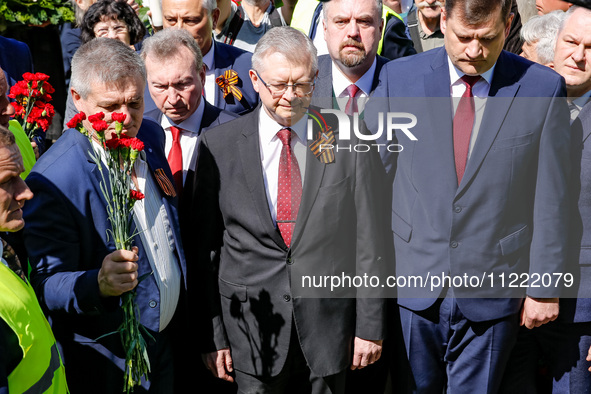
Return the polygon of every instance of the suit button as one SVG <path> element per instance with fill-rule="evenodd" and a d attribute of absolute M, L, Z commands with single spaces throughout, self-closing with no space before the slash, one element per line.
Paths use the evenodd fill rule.
<path fill-rule="evenodd" d="M 456 213 L 460 213 L 462 211 L 462 207 L 458 206 L 455 206 L 454 208 L 454 212 Z"/>
<path fill-rule="evenodd" d="M 452 248 L 457 248 L 459 244 L 457 243 L 459 242 L 453 241 L 452 241 L 450 245 Z"/>
<path fill-rule="evenodd" d="M 155 308 L 157 306 L 157 302 L 154 300 L 150 300 L 149 303 L 150 308 Z"/>
<path fill-rule="evenodd" d="M 293 263 L 292 257 L 291 256 L 286 259 L 286 263 L 289 265 L 292 265 Z"/>
<path fill-rule="evenodd" d="M 284 297 L 283 298 L 285 302 L 289 302 L 291 299 L 290 295 L 286 294 L 282 296 Z"/>

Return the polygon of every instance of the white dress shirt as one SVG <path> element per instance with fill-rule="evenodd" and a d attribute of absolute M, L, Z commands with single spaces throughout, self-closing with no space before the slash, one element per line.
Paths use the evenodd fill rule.
<path fill-rule="evenodd" d="M 204 88 L 205 96 L 209 103 L 215 104 L 215 94 L 217 85 L 215 81 L 216 78 L 215 73 L 214 55 L 215 49 L 215 45 L 213 41 L 210 49 L 207 53 L 203 55 L 203 63 L 206 67 L 206 75 L 205 84 Z"/>
<path fill-rule="evenodd" d="M 481 75 L 482 78 L 473 86 L 472 93 L 474 97 L 475 109 L 475 115 L 473 128 L 469 147 L 468 158 L 469 159 L 473 150 L 480 128 L 493 76 L 496 63 L 490 69 Z M 448 61 L 450 76 L 450 94 L 452 99 L 454 116 L 457 109 L 460 99 L 465 92 L 467 87 L 461 79 L 465 74 L 454 66 L 448 56 Z"/>
<path fill-rule="evenodd" d="M 276 223 L 277 208 L 278 178 L 279 166 L 282 147 L 282 141 L 277 137 L 277 133 L 284 128 L 268 115 L 264 107 L 261 105 L 259 117 L 259 137 L 260 153 L 264 182 L 270 211 L 274 223 Z M 304 183 L 307 148 L 306 130 L 308 117 L 304 116 L 303 118 L 291 127 L 296 136 L 295 138 L 292 133 L 291 146 L 298 163 L 300 169 L 302 184 L 302 188 Z"/>
<path fill-rule="evenodd" d="M 197 146 L 201 129 L 201 122 L 203 117 L 205 105 L 203 98 L 194 113 L 188 118 L 177 125 L 170 121 L 166 116 L 162 116 L 161 125 L 165 132 L 165 154 L 167 158 L 172 147 L 172 137 L 171 126 L 175 126 L 181 129 L 180 137 L 180 141 L 182 153 L 183 169 L 183 185 L 186 179 L 187 171 L 196 169 L 197 155 Z"/>
<path fill-rule="evenodd" d="M 333 89 L 339 109 L 344 112 L 349 98 L 347 89 L 352 83 L 333 62 L 331 62 L 332 72 Z M 361 78 L 359 78 L 355 84 L 360 90 L 356 95 L 358 112 L 362 113 L 372 88 L 373 81 L 377 65 L 377 56 L 371 66 Z"/>

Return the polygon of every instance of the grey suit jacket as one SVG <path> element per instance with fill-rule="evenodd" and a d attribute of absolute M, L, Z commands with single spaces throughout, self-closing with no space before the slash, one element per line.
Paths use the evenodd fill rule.
<path fill-rule="evenodd" d="M 381 179 L 384 174 L 377 153 L 336 152 L 335 163 L 322 164 L 308 148 L 302 198 L 291 247 L 287 247 L 272 219 L 267 200 L 260 157 L 258 125 L 260 105 L 256 111 L 203 133 L 201 141 L 196 183 L 197 213 L 194 219 L 201 231 L 196 239 L 198 246 L 198 260 L 204 275 L 209 275 L 208 287 L 212 289 L 208 305 L 216 349 L 230 346 L 235 368 L 246 373 L 264 376 L 275 376 L 280 372 L 285 362 L 294 328 L 310 368 L 319 376 L 328 376 L 343 370 L 351 363 L 353 336 L 375 340 L 384 337 L 385 301 L 381 299 L 353 298 L 360 292 L 350 288 L 338 289 L 327 298 L 328 290 L 303 288 L 300 283 L 304 275 L 353 275 L 372 272 L 387 260 L 384 255 L 388 249 L 387 223 L 383 222 L 380 208 L 385 206 Z"/>

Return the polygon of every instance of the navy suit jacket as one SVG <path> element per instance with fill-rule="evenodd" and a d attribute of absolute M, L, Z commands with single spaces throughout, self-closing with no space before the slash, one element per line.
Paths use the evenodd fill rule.
<path fill-rule="evenodd" d="M 115 362 L 120 369 L 125 358 L 118 334 L 95 340 L 101 336 L 116 331 L 122 320 L 118 297 L 102 298 L 99 294 L 97 276 L 105 256 L 116 249 L 112 238 L 106 232 L 110 228 L 103 196 L 99 187 L 101 177 L 97 166 L 88 155 L 91 146 L 87 137 L 70 128 L 38 161 L 26 182 L 35 195 L 34 200 L 29 201 L 24 210 L 27 226 L 24 237 L 32 268 L 31 280 L 43 308 L 48 312 L 54 333 L 59 344 L 66 364 L 75 371 L 68 379 L 84 383 L 85 374 L 95 374 L 97 368 L 112 369 Z M 138 284 L 136 301 L 140 311 L 141 323 L 150 330 L 159 332 L 160 309 L 159 291 L 153 274 Z M 169 167 L 161 148 L 161 127 L 149 120 L 143 120 L 138 137 L 144 142 L 147 161 L 151 174 L 160 167 L 172 181 Z M 170 222 L 170 246 L 175 248 L 183 279 L 186 280 L 186 266 L 179 232 L 176 200 L 162 193 L 160 197 Z M 88 365 L 77 368 L 75 359 L 93 348 L 96 355 L 104 354 L 104 365 Z M 152 270 L 139 236 L 133 242 L 139 249 L 138 271 L 140 276 Z M 181 296 L 178 306 L 185 301 Z"/>
<path fill-rule="evenodd" d="M 8 87 L 12 86 L 17 82 L 23 79 L 22 76 L 25 72 L 33 72 L 33 63 L 30 50 L 27 44 L 13 39 L 0 36 L 0 66 L 4 71 L 7 77 Z"/>
<path fill-rule="evenodd" d="M 552 70 L 503 51 L 497 61 L 479 133 L 461 182 L 458 187 L 454 161 L 452 127 L 452 107 L 447 54 L 444 47 L 390 62 L 382 69 L 380 84 L 365 111 L 365 121 L 370 130 L 377 130 L 378 112 L 406 112 L 416 115 L 418 124 L 410 130 L 418 140 L 412 142 L 401 129 L 396 131 L 392 141 L 387 141 L 385 131 L 380 141 L 384 144 L 398 143 L 405 148 L 398 154 L 382 149 L 382 158 L 393 181 L 392 219 L 398 276 L 418 276 L 430 282 L 432 275 L 474 276 L 485 279 L 482 286 L 453 288 L 458 305 L 468 320 L 483 321 L 504 317 L 519 311 L 526 288 L 508 288 L 507 278 L 524 273 L 532 276 L 565 272 L 568 222 L 567 187 L 569 172 L 569 120 L 564 80 Z M 442 291 L 442 285 L 430 290 L 430 283 L 422 290 L 419 285 L 398 288 L 399 304 L 413 310 L 424 310 L 433 304 Z M 545 288 L 537 281 L 538 287 L 529 287 L 526 293 L 532 297 L 558 297 L 562 286 Z M 494 281 L 492 288 L 487 277 L 492 274 Z M 504 273 L 505 282 L 502 288 L 499 278 Z"/>
<path fill-rule="evenodd" d="M 322 55 L 318 57 L 318 76 L 312 98 L 312 104 L 322 108 L 333 108 L 333 99 L 335 95 L 333 90 L 332 63 L 332 58 L 328 55 Z M 373 80 L 370 95 L 376 89 L 379 83 L 379 76 L 383 65 L 387 63 L 389 59 L 378 55 L 377 58 L 376 68 Z"/>
<path fill-rule="evenodd" d="M 571 220 L 569 265 L 566 271 L 573 274 L 576 283 L 571 290 L 565 293 L 561 299 L 559 320 L 567 322 L 591 322 L 591 138 L 591 102 L 588 102 L 582 109 L 580 113 L 571 126 L 571 139 L 572 177 L 570 189 L 572 201 L 571 206 Z"/>

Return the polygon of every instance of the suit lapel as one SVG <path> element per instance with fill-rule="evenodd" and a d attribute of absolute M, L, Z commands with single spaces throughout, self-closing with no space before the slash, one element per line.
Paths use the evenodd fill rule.
<path fill-rule="evenodd" d="M 237 150 L 240 158 L 245 179 L 258 214 L 264 226 L 264 230 L 274 242 L 282 248 L 286 248 L 285 243 L 276 227 L 274 225 L 269 208 L 263 176 L 263 171 L 260 158 L 260 151 L 258 129 L 260 105 L 251 114 L 246 117 L 242 131 L 242 138 L 237 141 L 238 146 Z"/>
<path fill-rule="evenodd" d="M 455 187 L 457 181 L 454 158 L 452 121 L 453 113 L 452 103 L 450 97 L 450 84 L 449 69 L 446 52 L 442 48 L 431 64 L 432 71 L 424 76 L 424 97 L 411 104 L 419 108 L 417 117 L 422 135 L 417 136 L 422 147 L 420 149 L 425 150 L 425 157 L 433 157 L 432 162 L 440 163 L 437 169 L 431 172 L 433 176 L 449 179 L 450 190 Z"/>
<path fill-rule="evenodd" d="M 292 248 L 295 246 L 301 237 L 304 228 L 308 219 L 310 212 L 315 201 L 325 172 L 326 164 L 321 163 L 319 159 L 315 157 L 311 150 L 309 148 L 310 141 L 308 141 L 306 152 L 306 164 L 304 181 L 300 206 L 298 213 L 296 224 L 292 241 Z M 335 137 L 337 137 L 337 133 L 335 131 Z"/>
<path fill-rule="evenodd" d="M 332 84 L 332 61 L 329 55 L 323 55 L 318 58 L 318 69 L 319 71 L 318 76 L 313 94 L 312 105 L 322 108 L 333 108 L 333 96 L 334 94 Z"/>
<path fill-rule="evenodd" d="M 520 87 L 519 81 L 515 79 L 515 72 L 510 58 L 503 53 L 501 53 L 496 65 L 485 109 L 476 141 L 472 152 L 467 164 L 465 173 L 459 186 L 456 197 L 458 197 L 471 181 L 478 171 L 496 138 L 515 97 Z"/>

